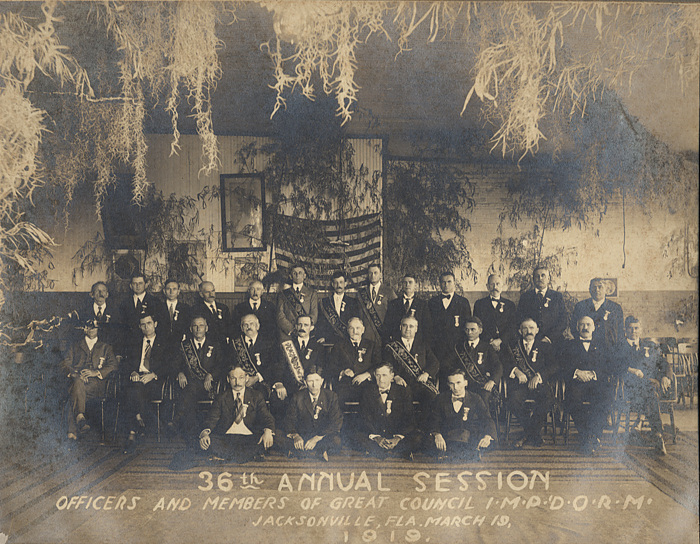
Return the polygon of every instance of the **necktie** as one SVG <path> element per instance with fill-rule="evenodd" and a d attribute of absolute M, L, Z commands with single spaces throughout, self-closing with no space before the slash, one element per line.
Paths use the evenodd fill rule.
<path fill-rule="evenodd" d="M 143 309 L 143 305 L 141 299 L 137 297 L 135 307 L 138 314 L 142 313 Z"/>
<path fill-rule="evenodd" d="M 215 305 L 214 303 L 210 303 L 209 306 L 210 309 L 213 314 L 215 315 L 217 314 Z"/>
<path fill-rule="evenodd" d="M 537 295 L 538 297 L 539 303 L 542 304 L 544 303 L 544 293 L 539 291 L 538 291 Z"/>
<path fill-rule="evenodd" d="M 239 393 L 236 395 L 235 406 L 235 422 L 236 424 L 240 424 L 243 419 L 243 404 Z"/>
<path fill-rule="evenodd" d="M 410 306 L 411 302 L 409 299 L 405 298 L 404 301 L 405 312 L 408 313 Z"/>
<path fill-rule="evenodd" d="M 317 407 L 318 403 L 318 397 L 313 397 L 311 398 L 312 404 L 312 410 L 315 411 Z"/>
<path fill-rule="evenodd" d="M 246 341 L 248 348 L 250 348 L 252 344 L 252 340 L 253 339 L 246 337 Z"/>
<path fill-rule="evenodd" d="M 102 307 L 98 307 L 98 311 L 96 317 L 98 318 L 96 319 L 101 319 L 103 316 Z"/>
<path fill-rule="evenodd" d="M 152 348 L 150 339 L 146 339 L 146 347 L 144 351 L 143 361 L 145 369 L 150 371 L 150 360 L 151 348 Z"/>
<path fill-rule="evenodd" d="M 353 347 L 354 345 L 355 349 L 358 349 L 359 347 L 359 342 L 353 342 Z"/>
<path fill-rule="evenodd" d="M 257 302 L 253 302 L 252 304 L 252 308 L 254 312 L 257 310 L 257 304 L 258 304 Z"/>
<path fill-rule="evenodd" d="M 476 346 L 476 342 L 470 341 L 469 344 L 470 349 L 474 350 Z"/>
<path fill-rule="evenodd" d="M 200 351 L 202 347 L 202 344 L 200 342 L 196 342 L 196 347 L 197 351 Z"/>
<path fill-rule="evenodd" d="M 372 285 L 371 288 L 371 298 L 372 302 L 376 302 L 377 290 L 376 286 Z"/>
<path fill-rule="evenodd" d="M 172 304 L 169 305 L 170 315 L 170 320 L 172 321 L 174 317 L 174 310 L 175 306 Z"/>
<path fill-rule="evenodd" d="M 300 342 L 300 347 L 302 352 L 305 351 L 306 347 L 306 341 L 302 340 Z"/>
<path fill-rule="evenodd" d="M 300 288 L 298 287 L 296 287 L 296 290 L 297 296 L 300 292 Z"/>

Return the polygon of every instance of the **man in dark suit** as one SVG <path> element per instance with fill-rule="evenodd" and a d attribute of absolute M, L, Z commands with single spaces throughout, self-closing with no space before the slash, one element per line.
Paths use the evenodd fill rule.
<path fill-rule="evenodd" d="M 468 382 L 463 369 L 454 369 L 447 378 L 449 391 L 443 391 L 434 401 L 428 420 L 428 430 L 430 439 L 427 444 L 429 453 L 442 458 L 448 457 L 457 460 L 474 458 L 479 452 L 485 450 L 490 446 L 496 435 L 496 428 L 487 407 L 478 395 L 467 391 Z"/>
<path fill-rule="evenodd" d="M 147 284 L 145 277 L 142 273 L 138 273 L 133 274 L 130 280 L 130 286 L 131 294 L 127 298 L 122 301 L 119 312 L 122 331 L 122 342 L 120 342 L 124 349 L 128 346 L 129 340 L 139 335 L 141 317 L 145 315 L 151 315 L 156 323 L 164 323 L 166 310 L 162 301 L 146 291 Z M 120 349 L 117 349 L 118 354 L 125 355 Z"/>
<path fill-rule="evenodd" d="M 548 269 L 542 266 L 537 266 L 533 272 L 534 289 L 522 293 L 517 308 L 517 322 L 521 323 L 527 317 L 533 318 L 538 325 L 540 338 L 544 341 L 559 346 L 563 340 L 563 336 L 568 324 L 567 314 L 562 294 L 549 288 L 550 276 Z"/>
<path fill-rule="evenodd" d="M 200 448 L 218 459 L 225 459 L 241 463 L 264 457 L 264 452 L 273 446 L 273 435 L 275 431 L 275 423 L 263 397 L 259 392 L 246 387 L 247 375 L 245 370 L 239 366 L 235 366 L 228 372 L 227 379 L 231 386 L 217 397 L 207 417 L 204 428 L 199 435 Z"/>
<path fill-rule="evenodd" d="M 464 336 L 457 343 L 452 357 L 446 361 L 442 375 L 444 383 L 453 370 L 460 368 L 464 370 L 467 378 L 469 391 L 479 395 L 487 406 L 498 396 L 498 385 L 502 377 L 503 369 L 500 359 L 490 344 L 480 338 L 483 327 L 479 318 L 473 316 L 466 319 L 464 325 Z"/>
<path fill-rule="evenodd" d="M 277 304 L 277 324 L 281 337 L 290 336 L 294 330 L 298 317 L 302 315 L 309 315 L 315 325 L 318 321 L 318 296 L 315 290 L 311 288 L 304 283 L 307 275 L 305 268 L 298 264 L 291 267 L 291 286 L 285 289 L 278 295 Z"/>
<path fill-rule="evenodd" d="M 600 345 L 604 345 L 607 349 L 612 349 L 624 339 L 623 311 L 620 305 L 613 301 L 607 299 L 605 279 L 601 278 L 594 278 L 590 281 L 589 288 L 591 298 L 578 302 L 575 306 L 571 318 L 571 331 L 575 330 L 579 319 L 584 316 L 588 316 L 593 319 L 595 326 L 593 339 Z"/>
<path fill-rule="evenodd" d="M 359 317 L 361 313 L 360 306 L 357 300 L 346 293 L 347 275 L 342 271 L 335 271 L 332 276 L 331 283 L 331 293 L 319 302 L 319 319 L 315 335 L 325 343 L 333 345 L 340 341 L 348 338 L 347 324 L 350 318 Z"/>
<path fill-rule="evenodd" d="M 274 338 L 269 332 L 267 338 L 260 330 L 261 325 L 255 313 L 242 316 L 240 330 L 237 335 L 233 336 L 231 341 L 233 349 L 234 361 L 247 371 L 248 377 L 247 387 L 253 388 L 263 394 L 264 398 L 271 401 L 278 398 L 276 394 L 271 397 L 272 386 L 284 379 L 284 367 L 280 366 L 278 345 Z"/>
<path fill-rule="evenodd" d="M 382 344 L 384 324 L 389 302 L 397 298 L 393 289 L 382 281 L 382 276 L 381 267 L 377 264 L 372 264 L 368 266 L 367 275 L 367 283 L 362 285 L 358 290 L 358 297 L 363 314 L 363 320 L 367 336 L 379 346 Z"/>
<path fill-rule="evenodd" d="M 90 301 L 78 311 L 79 318 L 81 322 L 85 322 L 89 320 L 96 320 L 99 326 L 98 335 L 100 341 L 110 345 L 114 348 L 115 344 L 121 340 L 121 329 L 119 323 L 119 313 L 112 303 L 109 299 L 109 291 L 106 283 L 99 281 L 92 285 L 90 293 Z M 81 340 L 83 335 L 76 336 L 75 341 Z"/>
<path fill-rule="evenodd" d="M 472 315 L 469 302 L 466 298 L 455 293 L 455 278 L 453 273 L 448 272 L 441 274 L 439 280 L 441 293 L 431 298 L 427 304 L 430 312 L 433 326 L 433 341 L 432 349 L 440 361 L 447 355 L 452 353 L 455 345 L 461 334 L 464 320 Z"/>
<path fill-rule="evenodd" d="M 639 319 L 633 316 L 628 316 L 625 320 L 625 338 L 616 346 L 615 356 L 618 361 L 617 367 L 624 372 L 625 396 L 629 401 L 631 410 L 645 415 L 649 421 L 656 451 L 660 455 L 666 455 L 666 449 L 663 437 L 663 428 L 660 414 L 659 395 L 667 395 L 672 392 L 673 376 L 672 369 L 656 344 L 652 342 L 642 340 L 642 325 Z"/>
<path fill-rule="evenodd" d="M 216 300 L 216 292 L 214 284 L 208 281 L 205 281 L 200 284 L 199 291 L 200 298 L 194 303 L 192 310 L 193 314 L 205 316 L 209 330 L 208 334 L 224 346 L 228 344 L 228 337 L 231 331 L 231 317 L 229 309 L 226 305 Z"/>
<path fill-rule="evenodd" d="M 179 299 L 180 289 L 179 283 L 173 279 L 168 279 L 165 283 L 164 287 L 165 303 L 165 320 L 161 325 L 163 333 L 167 334 L 169 341 L 174 344 L 180 343 L 188 331 L 191 324 L 192 316 L 190 307 Z"/>
<path fill-rule="evenodd" d="M 551 344 L 546 343 L 537 337 L 538 329 L 536 322 L 531 318 L 526 318 L 521 324 L 519 330 L 519 339 L 505 347 L 509 356 L 506 385 L 509 405 L 523 427 L 523 436 L 513 444 L 517 450 L 527 443 L 537 447 L 542 445 L 541 431 L 554 399 L 554 382 L 559 372 L 553 354 Z M 530 406 L 529 400 L 534 400 L 534 405 Z"/>
<path fill-rule="evenodd" d="M 611 382 L 612 377 L 616 375 L 616 370 L 609 359 L 604 346 L 597 345 L 593 340 L 594 323 L 592 318 L 584 316 L 578 320 L 576 338 L 568 341 L 564 344 L 560 360 L 565 383 L 565 402 L 579 432 L 582 451 L 587 454 L 594 454 L 600 445 L 604 426 L 611 409 L 615 386 Z"/>
<path fill-rule="evenodd" d="M 329 358 L 329 373 L 333 387 L 337 393 L 342 407 L 347 401 L 359 401 L 362 385 L 372 378 L 371 371 L 381 362 L 381 348 L 371 339 L 364 334 L 365 328 L 360 318 L 354 317 L 348 321 L 348 330 L 350 338 L 335 344 Z"/>
<path fill-rule="evenodd" d="M 385 347 L 383 353 L 383 361 L 391 364 L 396 372 L 395 380 L 400 384 L 409 388 L 412 398 L 419 402 L 422 410 L 426 411 L 432 401 L 437 394 L 437 382 L 440 364 L 428 344 L 418 337 L 419 326 L 416 318 L 408 316 L 401 319 L 400 332 L 400 337 L 388 343 Z"/>
<path fill-rule="evenodd" d="M 400 297 L 389 302 L 383 329 L 384 335 L 383 342 L 387 343 L 400 337 L 400 330 L 401 320 L 405 317 L 412 317 L 416 319 L 418 323 L 418 338 L 428 345 L 432 345 L 433 331 L 432 318 L 426 301 L 416 296 L 416 290 L 417 286 L 415 278 L 411 275 L 407 274 L 401 279 L 401 290 Z"/>
<path fill-rule="evenodd" d="M 138 338 L 132 338 L 126 360 L 126 371 L 129 376 L 128 397 L 128 419 L 130 432 L 127 440 L 126 453 L 132 452 L 135 448 L 136 430 L 144 432 L 146 427 L 143 417 L 146 412 L 149 401 L 160 397 L 165 380 L 169 377 L 173 377 L 176 370 L 171 349 L 161 336 L 156 334 L 157 322 L 150 313 L 139 318 L 140 333 Z"/>
<path fill-rule="evenodd" d="M 196 421 L 196 405 L 199 400 L 211 400 L 215 398 L 217 390 L 217 384 L 225 377 L 225 355 L 222 345 L 207 335 L 208 327 L 206 320 L 203 316 L 194 316 L 191 321 L 190 332 L 186 337 L 176 344 L 179 346 L 179 361 L 177 379 L 178 384 L 182 391 L 182 396 L 176 410 L 174 422 L 168 424 L 169 428 L 179 426 L 187 441 L 197 436 Z"/>
<path fill-rule="evenodd" d="M 282 377 L 281 382 L 277 382 L 273 386 L 274 391 L 281 401 L 294 394 L 303 384 L 304 371 L 312 366 L 325 367 L 324 346 L 317 341 L 316 337 L 311 334 L 314 328 L 311 317 L 307 315 L 301 315 L 296 320 L 295 334 L 281 343 L 281 365 L 283 369 L 281 373 Z"/>
<path fill-rule="evenodd" d="M 85 321 L 82 329 L 84 334 L 82 338 L 71 347 L 62 362 L 62 369 L 71 381 L 70 394 L 70 412 L 68 426 L 68 439 L 77 440 L 77 430 L 84 432 L 88 431 L 90 427 L 85 418 L 86 404 L 87 400 L 104 396 L 106 380 L 110 373 L 118 368 L 118 364 L 111 346 L 98 338 L 99 321 L 91 318 Z"/>
<path fill-rule="evenodd" d="M 490 344 L 498 354 L 503 343 L 507 345 L 517 339 L 516 326 L 516 308 L 515 303 L 501 296 L 503 287 L 502 278 L 496 274 L 490 274 L 486 285 L 490 295 L 475 302 L 473 315 L 481 320 L 483 327 L 481 338 Z"/>
<path fill-rule="evenodd" d="M 229 338 L 233 338 L 239 335 L 241 330 L 241 322 L 244 316 L 253 315 L 258 319 L 260 334 L 266 339 L 277 342 L 278 333 L 276 319 L 276 308 L 273 304 L 263 299 L 264 287 L 262 282 L 258 280 L 253 280 L 248 285 L 247 296 L 246 300 L 236 305 L 234 309 L 234 314 L 232 322 L 232 332 Z"/>
<path fill-rule="evenodd" d="M 360 403 L 360 428 L 355 435 L 354 447 L 370 455 L 381 458 L 392 456 L 410 457 L 416 451 L 420 441 L 420 436 L 415 426 L 412 398 L 408 389 L 394 382 L 394 368 L 389 362 L 383 362 L 374 371 L 374 382 L 369 382 L 363 393 Z"/>
<path fill-rule="evenodd" d="M 306 388 L 299 391 L 292 397 L 284 424 L 285 433 L 280 440 L 283 451 L 293 453 L 300 457 L 306 457 L 310 455 L 319 456 L 328 462 L 328 455 L 338 453 L 341 447 L 340 433 L 343 422 L 343 414 L 340 408 L 337 395 L 329 389 L 323 389 L 323 371 L 320 367 L 311 366 L 306 370 L 305 379 Z"/>

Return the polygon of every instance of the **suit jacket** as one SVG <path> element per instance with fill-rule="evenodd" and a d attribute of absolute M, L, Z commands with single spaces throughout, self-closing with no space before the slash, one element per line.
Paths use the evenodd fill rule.
<path fill-rule="evenodd" d="M 319 338 L 325 338 L 325 343 L 334 344 L 348 337 L 347 333 L 342 337 L 338 334 L 326 317 L 324 311 L 321 306 L 326 299 L 331 299 L 330 304 L 334 312 L 333 295 L 330 294 L 319 302 L 318 315 L 318 323 L 315 329 L 315 335 Z M 354 317 L 361 317 L 361 310 L 358 300 L 346 293 L 345 293 L 342 300 L 343 306 L 341 312 L 338 316 L 341 322 L 347 327 L 348 321 Z"/>
<path fill-rule="evenodd" d="M 381 361 L 381 349 L 373 340 L 363 335 L 358 348 L 356 348 L 348 338 L 335 344 L 331 352 L 328 364 L 328 369 L 333 383 L 337 383 L 341 372 L 346 369 L 353 369 L 355 376 L 373 370 Z M 360 361 L 360 352 L 362 361 Z"/>
<path fill-rule="evenodd" d="M 493 380 L 497 387 L 503 375 L 503 367 L 500 359 L 498 355 L 488 342 L 480 338 L 474 349 L 468 346 L 464 348 L 469 355 L 471 360 L 478 368 L 481 373 L 487 375 L 488 380 Z M 441 376 L 445 379 L 454 368 L 464 368 L 457 353 L 457 348 L 462 349 L 467 340 L 464 335 L 458 342 L 450 358 L 446 360 L 446 364 Z M 470 390 L 474 390 L 478 389 L 480 384 L 476 384 L 467 376 Z M 481 363 L 479 363 L 479 353 L 481 353 Z"/>
<path fill-rule="evenodd" d="M 290 335 L 294 329 L 296 324 L 296 314 L 293 307 L 288 302 L 284 293 L 279 293 L 277 299 L 277 325 L 281 335 Z M 304 284 L 301 289 L 301 293 L 304 299 L 302 305 L 304 312 L 312 317 L 314 326 L 318 321 L 318 296 L 316 291 Z M 283 291 L 291 293 L 293 287 L 289 287 Z"/>
<path fill-rule="evenodd" d="M 192 311 L 190 306 L 178 300 L 173 313 L 173 317 L 171 318 L 168 306 L 166 301 L 164 301 L 165 309 L 165 315 L 163 325 L 159 324 L 159 332 L 167 334 L 173 343 L 177 343 L 182 341 L 183 336 L 187 334 L 191 325 Z"/>
<path fill-rule="evenodd" d="M 521 294 L 517 309 L 517 318 L 516 322 L 519 323 L 527 317 L 533 318 L 538 325 L 540 338 L 546 336 L 555 344 L 560 343 L 564 332 L 568 324 L 567 314 L 563 299 L 563 295 L 559 292 L 552 289 L 548 288 L 545 294 L 545 300 L 541 302 L 534 288 Z"/>
<path fill-rule="evenodd" d="M 446 354 L 451 353 L 454 346 L 461 334 L 465 319 L 471 316 L 471 308 L 468 300 L 462 296 L 454 293 L 448 307 L 444 307 L 441 294 L 433 297 L 428 301 L 428 307 L 431 315 L 433 331 L 433 351 L 440 358 Z"/>
<path fill-rule="evenodd" d="M 105 304 L 105 309 L 102 316 L 98 319 L 94 311 L 94 300 L 91 298 L 86 304 L 78 310 L 79 319 L 82 321 L 89 319 L 95 319 L 99 324 L 98 338 L 103 342 L 110 344 L 114 349 L 120 341 L 122 331 L 119 312 L 113 303 L 108 299 Z M 78 331 L 74 336 L 74 341 L 82 340 L 83 335 L 83 331 Z"/>
<path fill-rule="evenodd" d="M 486 435 L 490 435 L 494 440 L 497 436 L 496 427 L 487 407 L 481 398 L 476 394 L 466 391 L 462 407 L 459 411 L 455 413 L 451 391 L 442 391 L 434 400 L 428 416 L 428 431 L 432 433 L 441 433 L 445 439 L 449 439 L 450 434 L 464 430 L 468 430 L 471 434 L 475 435 L 480 439 Z"/>
<path fill-rule="evenodd" d="M 265 428 L 270 429 L 274 434 L 275 428 L 274 419 L 270 413 L 263 395 L 253 389 L 245 388 L 243 396 L 243 404 L 247 406 L 243 420 L 246 427 L 255 435 L 261 435 Z M 207 416 L 204 428 L 210 429 L 213 434 L 225 434 L 235 420 L 235 404 L 232 390 L 228 388 L 216 398 Z"/>
<path fill-rule="evenodd" d="M 382 323 L 385 323 L 387 310 L 389 302 L 396 299 L 396 294 L 393 289 L 384 282 L 381 282 L 375 302 L 371 302 L 371 288 L 368 282 L 358 288 L 368 295 L 366 297 L 370 302 L 371 306 L 376 312 Z M 365 334 L 373 340 L 380 346 L 383 338 L 383 327 L 378 331 L 376 331 L 371 319 L 367 308 L 360 303 L 363 316 L 363 321 L 365 328 Z M 358 300 L 360 300 L 358 292 Z"/>
<path fill-rule="evenodd" d="M 200 364 L 204 371 L 212 375 L 215 382 L 225 379 L 227 368 L 226 362 L 227 357 L 221 344 L 211 337 L 207 335 L 201 349 L 197 352 Z M 195 379 L 194 375 L 188 364 L 181 346 L 181 343 L 177 343 L 179 359 L 178 372 L 183 372 L 188 380 Z M 192 335 L 187 335 L 185 342 L 190 342 L 192 339 Z"/>
<path fill-rule="evenodd" d="M 416 336 L 411 347 L 410 353 L 417 362 L 421 369 L 430 375 L 432 383 L 436 384 L 439 371 L 440 371 L 440 363 L 426 342 L 423 341 Z M 402 364 L 397 361 L 390 347 L 385 345 L 383 352 L 383 360 L 391 363 L 394 367 L 395 373 L 403 378 L 410 384 L 417 380 L 409 374 Z"/>
<path fill-rule="evenodd" d="M 113 371 L 117 370 L 118 364 L 112 348 L 109 344 L 98 340 L 90 352 L 84 338 L 83 338 L 71 346 L 63 360 L 61 366 L 67 376 L 74 372 L 79 373 L 82 369 L 98 370 L 104 380 Z"/>
<path fill-rule="evenodd" d="M 252 363 L 258 372 L 263 376 L 264 381 L 269 387 L 278 382 L 282 382 L 285 378 L 285 367 L 281 365 L 279 349 L 277 342 L 271 338 L 259 333 L 254 343 L 248 349 Z M 237 351 L 232 347 L 233 358 L 235 362 L 240 362 Z M 239 333 L 236 338 L 242 338 L 245 343 L 244 335 Z"/>
<path fill-rule="evenodd" d="M 613 301 L 606 299 L 596 312 L 594 308 L 592 298 L 576 303 L 571 318 L 570 326 L 572 334 L 576 334 L 577 321 L 582 317 L 587 316 L 592 318 L 595 325 L 595 329 L 593 333 L 593 339 L 600 344 L 604 344 L 609 349 L 614 348 L 619 342 L 625 339 L 623 319 L 623 311 L 620 305 Z"/>
<path fill-rule="evenodd" d="M 474 315 L 482 321 L 483 327 L 481 338 L 488 342 L 494 339 L 501 339 L 503 344 L 508 344 L 517 338 L 518 323 L 516 321 L 516 308 L 515 303 L 505 298 L 501 297 L 496 307 L 493 306 L 490 295 L 476 301 L 474 305 Z"/>
<path fill-rule="evenodd" d="M 371 382 L 364 388 L 360 403 L 360 413 L 361 419 L 360 428 L 369 435 L 380 435 L 387 437 L 399 434 L 405 437 L 416 431 L 412 398 L 410 392 L 407 388 L 392 383 L 389 392 L 386 405 L 383 403 L 376 383 Z M 387 409 L 390 400 L 390 414 Z"/>
<path fill-rule="evenodd" d="M 285 419 L 285 429 L 288 434 L 298 433 L 306 440 L 314 436 L 323 436 L 334 433 L 340 433 L 343 421 L 343 415 L 339 407 L 338 397 L 333 391 L 326 389 L 321 389 L 317 402 L 318 409 L 314 410 L 308 390 L 304 389 L 299 391 L 293 396 L 289 405 Z M 313 417 L 317 412 L 317 418 Z"/>
<path fill-rule="evenodd" d="M 616 362 L 610 358 L 608 353 L 604 346 L 600 345 L 593 341 L 590 343 L 588 351 L 586 351 L 580 339 L 573 339 L 565 342 L 562 348 L 562 352 L 560 358 L 563 377 L 566 383 L 570 384 L 574 381 L 573 376 L 576 369 L 594 371 L 596 374 L 597 382 L 601 384 L 608 383 L 611 377 L 619 374 L 619 370 L 616 366 Z"/>
<path fill-rule="evenodd" d="M 246 296 L 246 300 L 236 305 L 234 309 L 232 320 L 232 328 L 229 335 L 231 339 L 241 334 L 241 320 L 245 315 L 252 314 L 256 316 L 260 323 L 259 334 L 276 342 L 278 335 L 276 317 L 276 308 L 274 304 L 261 298 L 258 307 L 254 312 L 250 304 L 250 299 Z"/>
<path fill-rule="evenodd" d="M 625 378 L 625 382 L 634 382 L 637 378 L 626 372 L 628 367 L 639 369 L 643 372 L 645 381 L 652 379 L 660 381 L 664 376 L 673 381 L 673 372 L 668 362 L 664 357 L 658 346 L 653 342 L 640 340 L 640 348 L 637 350 L 629 344 L 625 338 L 615 346 L 614 355 L 616 361 L 615 365 L 618 370 Z"/>
<path fill-rule="evenodd" d="M 526 352 L 523 346 L 522 337 L 517 340 L 510 343 L 505 349 L 507 356 L 507 364 L 504 370 L 508 378 L 516 365 L 514 354 L 518 349 L 522 350 L 523 355 L 527 357 L 527 361 L 535 373 L 539 373 L 544 383 L 546 383 L 556 378 L 559 372 L 559 370 L 552 345 L 535 338 L 529 356 Z"/>
<path fill-rule="evenodd" d="M 416 295 L 413 299 L 410 307 L 407 312 L 404 305 L 404 300 L 402 296 L 389 302 L 386 315 L 383 329 L 384 335 L 383 341 L 386 343 L 393 339 L 400 339 L 400 325 L 402 318 L 411 315 L 418 320 L 418 329 L 416 337 L 432 345 L 433 331 L 432 317 L 427 302 Z"/>
<path fill-rule="evenodd" d="M 140 334 L 139 323 L 140 317 L 145 314 L 153 315 L 154 320 L 158 323 L 157 330 L 158 333 L 164 333 L 167 329 L 166 318 L 167 310 L 163 302 L 150 293 L 145 293 L 140 312 L 136 307 L 133 300 L 133 293 L 129 293 L 120 305 L 120 321 L 127 337 L 136 333 Z"/>
<path fill-rule="evenodd" d="M 215 315 L 201 297 L 198 297 L 192 308 L 192 315 L 200 315 L 205 317 L 208 325 L 208 331 L 207 335 L 211 335 L 215 339 L 223 345 L 227 345 L 227 339 L 231 329 L 231 315 L 228 307 L 223 302 L 215 301 L 215 306 L 217 310 Z"/>
<path fill-rule="evenodd" d="M 299 357 L 301 364 L 305 371 L 310 367 L 314 365 L 316 366 L 325 367 L 325 347 L 317 341 L 316 337 L 312 335 L 309 339 L 305 349 L 301 350 L 298 337 L 295 335 L 290 338 L 293 343 Z M 280 363 L 283 369 L 282 375 L 283 375 L 282 383 L 288 391 L 297 391 L 298 385 L 287 362 L 283 349 L 281 349 Z"/>
<path fill-rule="evenodd" d="M 180 359 L 173 356 L 173 352 L 172 345 L 167 342 L 163 335 L 157 334 L 153 343 L 150 356 L 150 371 L 156 374 L 159 380 L 163 380 L 169 377 L 175 377 L 180 367 Z M 124 368 L 127 374 L 139 371 L 143 342 L 143 336 L 140 332 L 138 336 L 133 336 L 126 352 L 127 353 Z"/>

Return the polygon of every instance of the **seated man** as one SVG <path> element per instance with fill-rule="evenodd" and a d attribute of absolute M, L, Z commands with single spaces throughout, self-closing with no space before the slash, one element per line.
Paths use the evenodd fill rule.
<path fill-rule="evenodd" d="M 68 428 L 68 439 L 77 440 L 77 429 L 82 433 L 91 429 L 85 418 L 86 400 L 104 397 L 106 378 L 111 372 L 117 369 L 118 365 L 116 358 L 110 345 L 98 339 L 98 330 L 99 322 L 95 319 L 88 319 L 83 325 L 84 337 L 72 345 L 62 362 L 62 368 L 72 381 L 70 391 L 70 409 Z"/>
<path fill-rule="evenodd" d="M 182 396 L 175 415 L 175 421 L 168 424 L 169 428 L 179 425 L 188 443 L 197 436 L 196 415 L 196 405 L 199 400 L 213 400 L 216 395 L 217 384 L 223 379 L 225 372 L 224 362 L 225 358 L 222 346 L 208 335 L 208 325 L 206 319 L 202 316 L 194 316 L 191 321 L 190 334 L 180 342 L 180 361 L 177 381 L 182 391 Z"/>
<path fill-rule="evenodd" d="M 136 431 L 144 432 L 146 427 L 143 417 L 146 413 L 149 401 L 153 399 L 160 398 L 164 381 L 174 374 L 175 368 L 171 351 L 161 337 L 156 335 L 157 322 L 151 314 L 145 314 L 140 317 L 139 324 L 141 331 L 141 337 L 133 339 L 128 350 L 126 366 L 130 382 L 128 389 L 128 410 L 134 415 L 128 418 L 129 424 L 129 432 L 125 452 L 130 454 L 135 448 Z"/>
<path fill-rule="evenodd" d="M 296 320 L 295 330 L 290 338 L 281 343 L 282 359 L 281 363 L 284 368 L 281 372 L 281 381 L 273 384 L 273 388 L 280 401 L 284 401 L 287 397 L 291 397 L 303 384 L 305 370 L 312 366 L 324 367 L 324 346 L 317 341 L 316 337 L 311 334 L 314 329 L 313 321 L 310 315 L 300 315 Z"/>
<path fill-rule="evenodd" d="M 261 393 L 246 387 L 247 375 L 243 368 L 237 365 L 228 372 L 227 379 L 231 386 L 217 397 L 206 419 L 205 428 L 201 431 L 199 443 L 202 450 L 207 451 L 216 459 L 226 459 L 241 463 L 264 457 L 264 452 L 273 446 L 274 420 Z"/>
<path fill-rule="evenodd" d="M 666 450 L 662 432 L 663 428 L 660 415 L 659 394 L 668 394 L 671 390 L 671 386 L 673 382 L 673 373 L 668 363 L 655 343 L 641 341 L 642 327 L 641 321 L 633 316 L 628 316 L 625 320 L 625 340 L 617 346 L 616 354 L 620 367 L 627 370 L 624 376 L 626 397 L 630 403 L 630 409 L 646 416 L 649 422 L 654 439 L 656 452 L 661 455 L 666 455 Z"/>
<path fill-rule="evenodd" d="M 592 317 L 584 316 L 578 320 L 576 338 L 565 342 L 561 358 L 565 384 L 565 398 L 566 404 L 579 432 L 583 454 L 594 454 L 599 447 L 607 416 L 611 411 L 614 389 L 610 381 L 615 372 L 609 361 L 604 348 L 592 341 L 595 326 Z"/>
<path fill-rule="evenodd" d="M 453 369 L 447 379 L 450 391 L 443 391 L 435 400 L 428 419 L 428 430 L 432 439 L 428 441 L 427 448 L 430 453 L 439 457 L 449 457 L 453 459 L 466 459 L 477 456 L 479 452 L 488 448 L 496 435 L 496 428 L 487 407 L 478 395 L 467 391 L 468 383 L 464 369 Z"/>
<path fill-rule="evenodd" d="M 329 370 L 332 381 L 333 387 L 337 394 L 342 407 L 347 401 L 359 401 L 362 384 L 371 379 L 371 371 L 380 363 L 380 348 L 369 338 L 364 336 L 365 328 L 360 318 L 351 318 L 348 324 L 349 340 L 344 340 L 338 343 L 333 348 L 329 360 Z"/>
<path fill-rule="evenodd" d="M 360 402 L 360 429 L 356 432 L 353 447 L 375 457 L 400 456 L 410 458 L 421 440 L 415 426 L 412 398 L 408 389 L 394 382 L 394 369 L 390 362 L 383 362 L 374 371 L 374 382 L 369 382 L 363 392 Z"/>
<path fill-rule="evenodd" d="M 306 388 L 299 391 L 292 397 L 285 420 L 285 434 L 280 439 L 281 447 L 284 452 L 294 453 L 300 457 L 315 455 L 328 461 L 328 454 L 339 453 L 341 446 L 340 433 L 343 421 L 343 414 L 339 407 L 338 398 L 334 392 L 328 389 L 323 389 L 323 372 L 320 367 L 312 366 L 305 371 L 305 382 Z"/>
<path fill-rule="evenodd" d="M 277 346 L 273 337 L 274 333 L 268 332 L 267 336 L 260 331 L 260 322 L 256 314 L 248 314 L 241 317 L 240 331 L 231 337 L 233 350 L 234 360 L 247 371 L 248 377 L 247 387 L 251 387 L 263 394 L 264 398 L 271 401 L 278 399 L 277 394 L 271 398 L 272 385 L 283 380 L 282 371 L 280 367 Z"/>
<path fill-rule="evenodd" d="M 557 368 L 553 357 L 551 345 L 538 338 L 538 327 L 533 318 L 525 318 L 519 327 L 519 340 L 509 345 L 507 350 L 510 355 L 510 371 L 506 382 L 508 402 L 523 428 L 523 436 L 515 442 L 514 447 L 519 450 L 526 443 L 536 446 L 542 446 L 541 431 L 554 399 L 554 379 L 557 374 Z M 534 404 L 526 402 L 534 399 Z"/>

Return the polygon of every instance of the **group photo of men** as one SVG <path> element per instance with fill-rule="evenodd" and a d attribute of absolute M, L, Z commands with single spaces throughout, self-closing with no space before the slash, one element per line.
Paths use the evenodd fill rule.
<path fill-rule="evenodd" d="M 185 443 L 181 455 L 191 463 L 214 461 L 248 462 L 273 455 L 326 461 L 345 452 L 379 458 L 392 457 L 410 459 L 419 454 L 433 460 L 477 461 L 494 449 L 538 448 L 565 432 L 577 436 L 570 445 L 587 456 L 600 449 L 606 427 L 617 434 L 621 402 L 648 420 L 653 451 L 660 456 L 667 454 L 659 402 L 673 393 L 674 375 L 658 344 L 644 339 L 643 322 L 608 297 L 605 278 L 592 278 L 588 298 L 577 302 L 569 316 L 562 293 L 551 288 L 550 270 L 539 265 L 532 272 L 532 288 L 522 293 L 517 304 L 503 296 L 504 279 L 495 273 L 487 277 L 488 296 L 472 301 L 457 293 L 454 272 L 441 273 L 438 293 L 418 294 L 416 277 L 406 273 L 399 281 L 397 292 L 384 282 L 380 265 L 368 265 L 365 282 L 350 287 L 345 271 L 333 271 L 326 295 L 309 286 L 305 265 L 291 265 L 287 282 L 279 292 L 269 294 L 260 280 L 250 281 L 243 301 L 230 308 L 218 299 L 214 283 L 203 281 L 191 304 L 185 304 L 178 280 L 165 281 L 162 294 L 150 294 L 146 277 L 138 272 L 129 279 L 129 293 L 115 306 L 104 281 L 95 283 L 85 306 L 75 312 L 80 321 L 61 365 L 69 381 L 67 439 L 73 443 L 92 428 L 85 404 L 105 397 L 110 379 L 119 405 L 116 440 L 127 454 L 135 452 L 148 433 Z M 554 433 L 544 434 L 550 423 Z"/>

